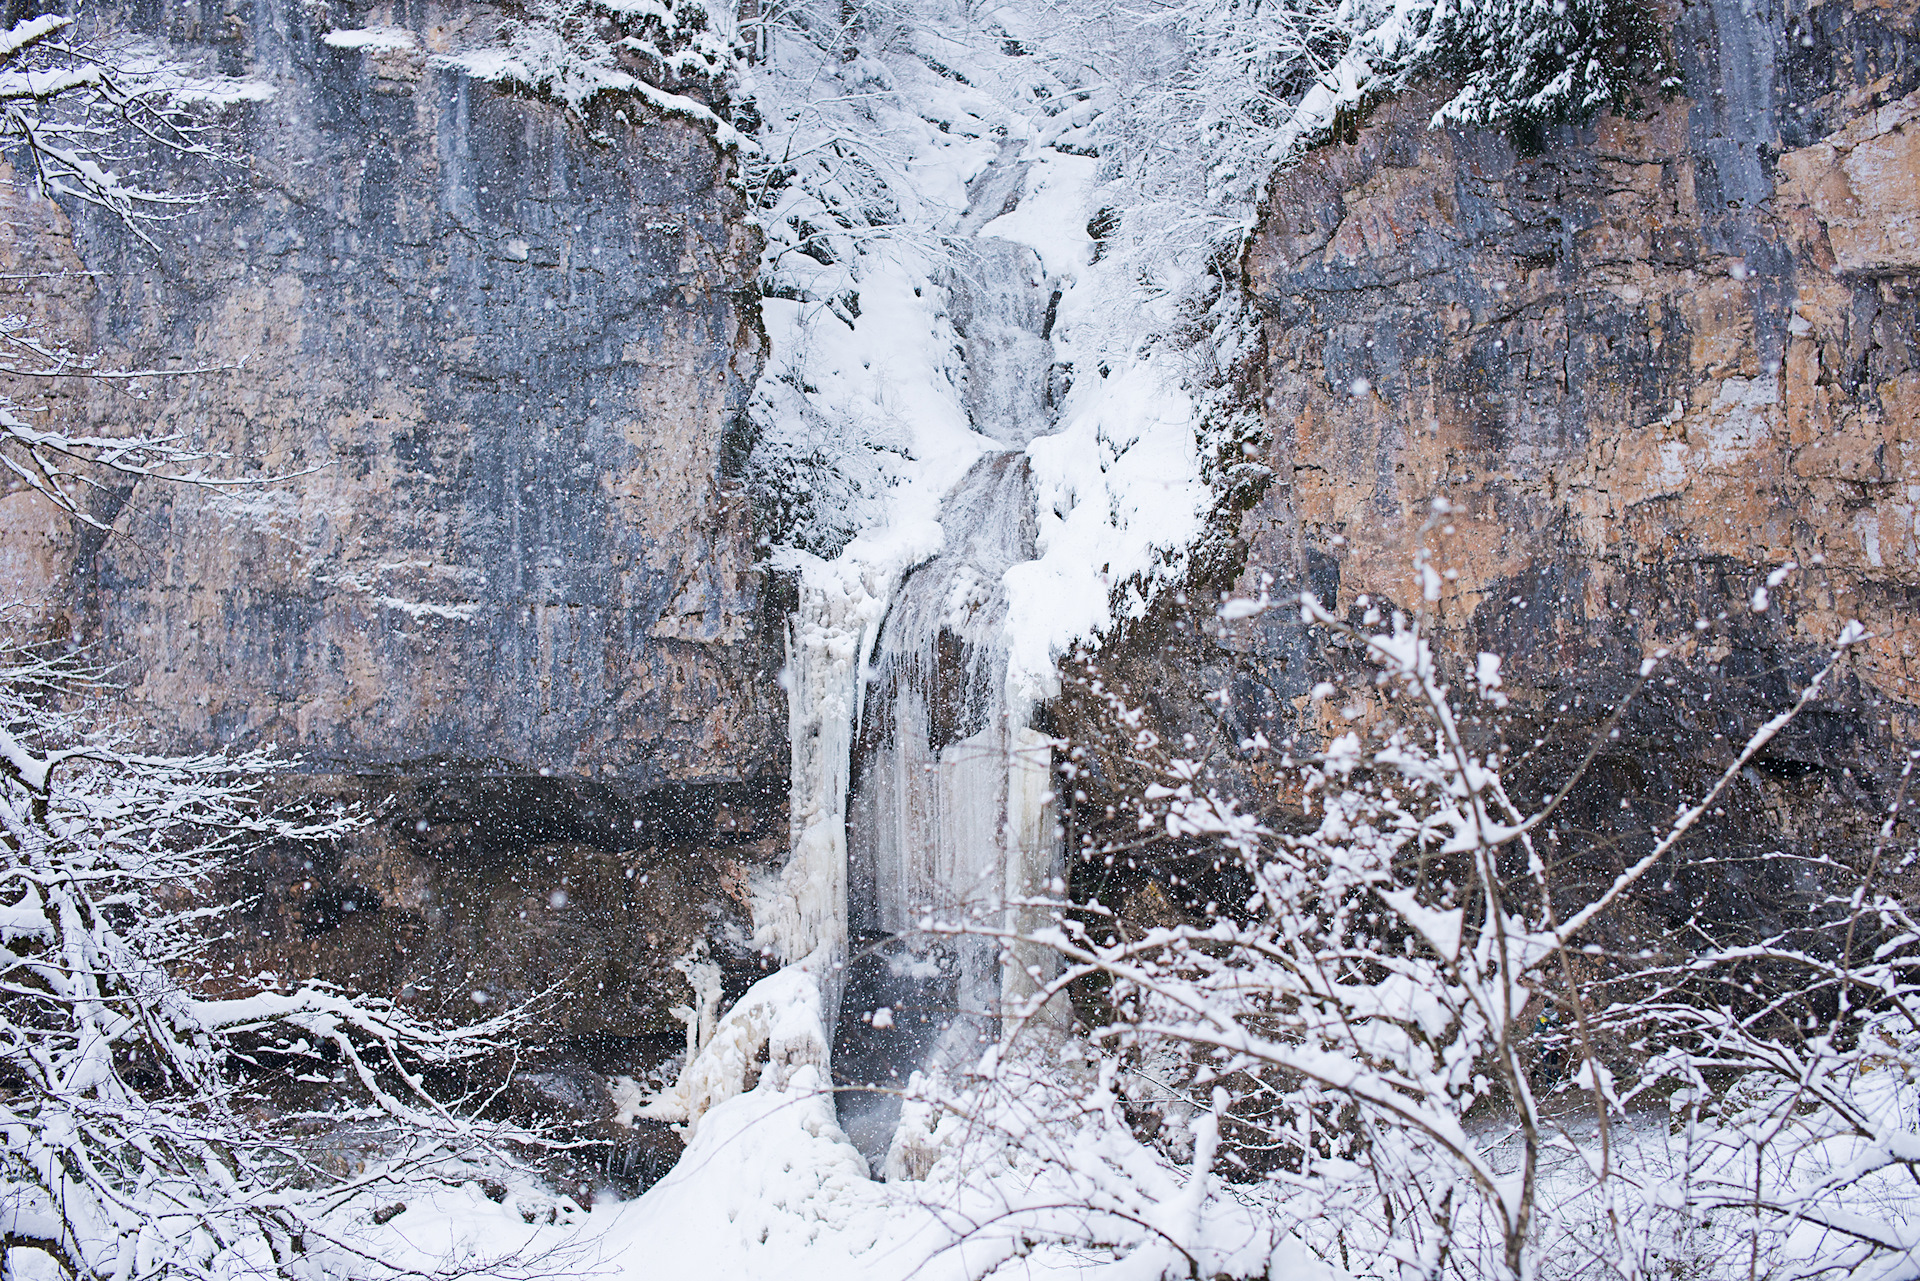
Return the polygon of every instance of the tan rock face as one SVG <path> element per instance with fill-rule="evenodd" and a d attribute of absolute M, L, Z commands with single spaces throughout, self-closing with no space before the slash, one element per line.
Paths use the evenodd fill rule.
<path fill-rule="evenodd" d="M 1581 774 L 1542 833 L 1552 882 L 1568 903 L 1588 901 L 1719 779 L 1743 741 L 1803 689 L 1846 619 L 1861 618 L 1876 637 L 1815 705 L 1736 774 L 1699 825 L 1597 932 L 1600 945 L 1639 949 L 1649 928 L 1667 940 L 1776 938 L 1803 927 L 1833 889 L 1816 864 L 1865 857 L 1894 794 L 1906 744 L 1919 732 L 1920 557 L 1914 524 L 1920 493 L 1920 259 L 1912 252 L 1915 6 L 1792 2 L 1767 12 L 1734 0 L 1706 0 L 1679 10 L 1671 35 L 1681 90 L 1641 119 L 1604 118 L 1522 156 L 1499 136 L 1428 128 L 1444 89 L 1378 105 L 1350 143 L 1322 147 L 1276 178 L 1242 265 L 1265 339 L 1241 386 L 1269 432 L 1267 490 L 1237 521 L 1246 563 L 1212 570 L 1090 661 L 1089 684 L 1067 682 L 1055 724 L 1084 754 L 1085 801 L 1066 807 L 1070 843 L 1128 850 L 1125 859 L 1077 863 L 1075 890 L 1133 904 L 1140 877 L 1192 912 L 1247 891 L 1173 839 L 1143 851 L 1131 804 L 1157 775 L 1141 731 L 1276 827 L 1311 828 L 1285 749 L 1400 715 L 1376 695 L 1375 670 L 1340 638 L 1283 608 L 1223 624 L 1213 592 L 1310 591 L 1357 626 L 1386 626 L 1394 609 L 1426 609 L 1476 749 L 1499 755 L 1509 795 L 1528 806 Z M 1477 654 L 1500 653 L 1510 705 L 1497 715 L 1470 695 Z M 1613 723 L 1643 659 L 1662 648 L 1668 657 Z M 1756 612 L 1754 594 L 1787 561 L 1797 564 Z M 1106 704 L 1106 690 L 1143 714 L 1122 724 Z M 1429 604 L 1415 562 L 1424 553 L 1437 599 Z"/>
<path fill-rule="evenodd" d="M 678 963 L 699 947 L 737 993 L 760 964 L 746 940 L 744 877 L 777 856 L 786 828 L 778 615 L 764 603 L 733 458 L 762 353 L 752 282 L 759 252 L 724 154 L 699 127 L 610 106 L 585 118 L 432 65 L 428 54 L 496 27 L 507 10 L 476 2 L 351 6 L 273 0 L 241 7 L 136 6 L 124 17 L 187 63 L 252 80 L 269 95 L 223 116 L 232 167 L 172 166 L 171 183 L 215 187 L 207 202 L 152 230 L 158 255 L 108 220 L 30 200 L 22 183 L 0 180 L 0 294 L 54 341 L 123 369 L 195 371 L 119 382 L 15 386 L 71 430 L 168 434 L 205 451 L 213 475 L 269 482 L 207 486 L 106 480 L 94 512 L 114 533 L 79 532 L 36 494 L 0 487 L 1 630 L 12 639 L 86 641 L 124 685 L 123 709 L 159 749 L 276 745 L 313 778 L 282 781 L 278 792 L 358 800 L 371 824 L 335 846 L 257 851 L 214 892 L 246 906 L 223 959 L 243 973 L 325 978 L 461 1017 L 546 994 L 521 1031 L 604 1096 L 604 1074 L 644 1070 L 684 1041 L 671 1009 L 691 999 Z M 331 26 L 409 26 L 422 47 L 366 53 L 325 44 Z"/>
<path fill-rule="evenodd" d="M 30 490 L 21 488 L 0 498 L 0 626 L 14 636 L 36 638 L 54 633 L 61 620 L 58 604 L 65 596 L 72 560 L 71 539 L 64 516 L 50 500 Z"/>
<path fill-rule="evenodd" d="M 1908 735 L 1920 693 L 1920 306 L 1920 100 L 1911 59 L 1911 25 L 1875 6 L 1791 6 L 1777 28 L 1708 5 L 1675 29 L 1686 89 L 1642 121 L 1608 117 L 1527 157 L 1493 136 L 1428 130 L 1432 102 L 1412 99 L 1381 107 L 1353 145 L 1328 146 L 1277 180 L 1244 270 L 1266 318 L 1268 410 L 1277 482 L 1244 525 L 1254 569 L 1334 591 L 1343 610 L 1359 595 L 1417 603 L 1412 560 L 1422 546 L 1447 573 L 1439 615 L 1459 643 L 1502 649 L 1522 676 L 1559 685 L 1599 664 L 1631 665 L 1655 645 L 1695 656 L 1698 620 L 1762 628 L 1768 645 L 1811 651 L 1856 616 L 1876 633 L 1859 671 L 1896 705 L 1879 713 Z M 1753 616 L 1749 599 L 1768 571 L 1797 563 L 1767 616 Z M 1698 640 L 1700 662 L 1717 662 L 1711 640 Z"/>
<path fill-rule="evenodd" d="M 5 572 L 123 667 L 128 703 L 164 748 L 275 743 L 320 768 L 385 769 L 420 763 L 595 774 L 622 786 L 740 778 L 783 762 L 777 631 L 765 626 L 743 501 L 722 456 L 762 353 L 750 291 L 758 244 L 730 182 L 731 162 L 699 128 L 677 121 L 588 120 L 432 65 L 425 52 L 501 16 L 483 4 L 412 7 L 388 17 L 420 27 L 422 50 L 370 54 L 327 46 L 328 9 L 295 3 L 261 5 L 219 28 L 162 27 L 177 56 L 252 78 L 272 89 L 266 101 L 228 112 L 240 176 L 184 170 L 180 182 L 222 182 L 207 204 L 156 230 L 158 257 L 96 216 L 13 236 L 8 268 L 59 254 L 98 276 L 61 336 L 125 366 L 204 371 L 87 393 L 67 418 L 82 429 L 170 432 L 209 451 L 221 476 L 275 477 L 273 483 L 212 490 L 151 482 L 102 492 L 115 537 L 77 542 L 21 499 L 7 499 Z"/>
<path fill-rule="evenodd" d="M 1781 156 L 1779 198 L 1783 217 L 1805 238 L 1811 260 L 1841 273 L 1889 272 L 1911 276 L 1920 260 L 1920 95 L 1911 95 L 1864 114 L 1829 139 Z"/>

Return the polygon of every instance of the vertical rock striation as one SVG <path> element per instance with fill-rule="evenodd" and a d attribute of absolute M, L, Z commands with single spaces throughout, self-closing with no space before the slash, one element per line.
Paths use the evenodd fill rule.
<path fill-rule="evenodd" d="M 1427 127 L 1435 99 L 1414 96 L 1380 106 L 1353 142 L 1323 147 L 1274 182 L 1244 268 L 1264 321 L 1266 402 L 1277 482 L 1243 524 L 1255 570 L 1310 583 L 1346 608 L 1358 595 L 1412 601 L 1411 553 L 1424 543 L 1460 575 L 1446 584 L 1442 612 L 1462 643 L 1502 651 L 1524 679 L 1559 685 L 1662 644 L 1701 671 L 1738 649 L 1805 656 L 1857 616 L 1877 633 L 1860 673 L 1891 702 L 1858 729 L 1866 739 L 1913 732 L 1920 569 L 1920 91 L 1913 4 L 1839 3 L 1756 6 L 1716 0 L 1683 8 L 1671 33 L 1683 85 L 1639 120 L 1608 116 L 1523 155 L 1497 135 Z M 1801 567 L 1771 614 L 1753 615 L 1747 603 L 1760 578 L 1791 559 Z M 1455 508 L 1446 522 L 1431 519 L 1440 496 Z"/>
<path fill-rule="evenodd" d="M 473 78 L 443 55 L 486 46 L 520 10 L 458 0 L 370 5 L 269 0 L 254 4 L 81 6 L 97 38 L 163 57 L 236 101 L 215 117 L 230 166 L 141 157 L 173 189 L 211 187 L 208 200 L 150 228 L 158 253 L 109 219 L 32 200 L 20 180 L 4 184 L 8 284 L 55 339 L 121 367 L 189 371 L 128 384 L 53 387 L 51 410 L 79 430 L 172 434 L 219 457 L 219 474 L 278 479 L 224 490 L 147 481 L 98 493 L 112 536 L 78 533 L 30 494 L 0 494 L 0 576 L 35 606 L 4 621 L 27 639 L 81 640 L 114 666 L 128 716 L 157 749 L 277 744 L 314 777 L 290 790 L 362 803 L 372 823 L 340 849 L 258 851 L 231 888 L 252 896 L 227 958 L 247 972 L 325 976 L 436 1010 L 548 995 L 526 1038 L 553 1046 L 540 1079 L 605 1104 L 605 1072 L 638 1071 L 677 1045 L 692 948 L 721 965 L 734 992 L 758 971 L 746 910 L 749 877 L 784 853 L 786 755 L 777 609 L 764 595 L 734 463 L 745 453 L 743 404 L 763 358 L 754 281 L 760 239 L 733 184 L 734 160 L 706 127 L 613 95 L 569 107 Z"/>
<path fill-rule="evenodd" d="M 778 708 L 744 508 L 725 459 L 761 355 L 752 288 L 758 241 L 731 181 L 732 160 L 700 125 L 590 102 L 584 115 L 473 79 L 435 54 L 484 37 L 503 15 L 483 4 L 411 5 L 347 16 L 341 6 L 269 3 L 204 21 L 177 9 L 119 15 L 135 28 L 109 37 L 161 42 L 171 58 L 249 83 L 264 99 L 225 112 L 240 163 L 210 175 L 221 186 L 210 203 L 157 230 L 158 257 L 105 219 L 76 215 L 70 253 L 94 278 L 85 342 L 129 365 L 206 371 L 150 381 L 144 402 L 96 394 L 82 410 L 101 426 L 171 432 L 284 480 L 221 493 L 149 482 L 103 496 L 119 536 L 73 548 L 70 626 L 124 665 L 128 698 L 168 748 L 272 742 L 301 752 L 312 768 L 385 768 L 422 762 L 603 774 L 625 785 L 728 779 L 779 766 Z M 384 18 L 396 25 L 373 45 L 327 35 Z"/>
<path fill-rule="evenodd" d="M 1365 667 L 1282 608 L 1220 628 L 1212 592 L 1312 591 L 1352 621 L 1423 603 L 1414 554 L 1427 547 L 1442 577 L 1433 612 L 1454 673 L 1464 678 L 1480 650 L 1501 653 L 1515 722 L 1507 731 L 1510 788 L 1523 800 L 1567 776 L 1652 651 L 1671 653 L 1557 818 L 1561 874 L 1571 894 L 1648 848 L 1680 802 L 1700 796 L 1759 722 L 1790 704 L 1846 620 L 1859 617 L 1875 637 L 1824 699 L 1745 769 L 1672 867 L 1611 928 L 1632 948 L 1649 935 L 1684 940 L 1703 921 L 1733 937 L 1787 929 L 1825 891 L 1789 854 L 1839 858 L 1868 847 L 1920 718 L 1920 241 L 1920 58 L 1913 3 L 1706 0 L 1667 14 L 1680 85 L 1670 98 L 1651 91 L 1644 115 L 1556 131 L 1531 155 L 1497 134 L 1429 126 L 1446 86 L 1377 104 L 1346 140 L 1321 146 L 1274 179 L 1241 266 L 1263 339 L 1247 393 L 1272 441 L 1247 462 L 1273 479 L 1236 525 L 1245 562 L 1097 656 L 1100 678 L 1146 708 L 1159 740 L 1207 757 L 1208 779 L 1284 822 L 1300 819 L 1231 746 L 1300 730 L 1312 742 L 1348 729 L 1345 700 L 1313 700 L 1314 684 Z M 1234 887 L 1209 881 L 1169 848 L 1107 873 L 1114 902 L 1231 901 Z M 1088 757 L 1109 798 L 1140 788 L 1122 743 Z M 1096 744 L 1104 708 L 1070 683 L 1061 721 Z M 1755 590 L 1790 560 L 1797 565 L 1755 611 Z M 1074 819 L 1100 833 L 1097 793 Z"/>

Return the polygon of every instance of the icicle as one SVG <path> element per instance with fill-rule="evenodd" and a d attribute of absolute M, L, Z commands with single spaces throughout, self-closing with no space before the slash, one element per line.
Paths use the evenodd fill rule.
<path fill-rule="evenodd" d="M 824 953 L 823 973 L 831 975 L 846 949 L 846 817 L 852 733 L 862 660 L 879 617 L 885 593 L 864 579 L 816 561 L 801 568 L 801 600 L 789 624 L 786 647 L 791 763 L 790 800 L 791 857 L 778 877 L 756 887 L 754 898 L 755 941 L 789 964 Z M 827 992 L 830 1011 L 837 993 Z"/>

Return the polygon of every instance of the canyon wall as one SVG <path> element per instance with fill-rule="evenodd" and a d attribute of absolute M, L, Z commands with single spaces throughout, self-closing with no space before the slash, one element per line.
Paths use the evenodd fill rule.
<path fill-rule="evenodd" d="M 1267 334 L 1266 395 L 1278 482 L 1244 527 L 1259 561 L 1302 565 L 1315 552 L 1337 565 L 1342 600 L 1364 591 L 1407 600 L 1413 548 L 1426 541 L 1460 576 L 1447 584 L 1444 608 L 1456 627 L 1538 670 L 1632 657 L 1655 642 L 1692 653 L 1692 623 L 1746 601 L 1764 573 L 1791 560 L 1803 568 L 1780 593 L 1778 639 L 1820 645 L 1856 616 L 1876 632 L 1861 673 L 1904 707 L 1915 702 L 1920 526 L 1920 99 L 1912 4 L 1830 3 L 1769 9 L 1717 1 L 1681 10 L 1671 35 L 1681 83 L 1671 98 L 1650 89 L 1642 118 L 1607 115 L 1587 129 L 1561 131 L 1530 156 L 1496 135 L 1427 128 L 1438 99 L 1414 95 L 1382 105 L 1351 142 L 1324 147 L 1275 182 L 1244 267 Z M 1450 539 L 1431 529 L 1434 498 L 1453 503 Z"/>
<path fill-rule="evenodd" d="M 201 371 L 143 382 L 144 399 L 97 393 L 82 406 L 83 422 L 166 433 L 231 458 L 217 470 L 279 479 L 223 492 L 148 482 L 99 496 L 116 536 L 76 546 L 66 571 L 85 580 L 60 623 L 124 664 L 128 699 L 170 749 L 273 742 L 321 768 L 425 762 L 600 773 L 629 784 L 742 777 L 779 759 L 751 537 L 721 459 L 761 357 L 752 278 L 759 244 L 730 180 L 733 160 L 694 122 L 588 119 L 435 64 L 434 52 L 481 35 L 503 12 L 476 4 L 353 13 L 354 25 L 414 17 L 414 47 L 335 48 L 324 37 L 346 21 L 323 5 L 165 9 L 149 28 L 176 58 L 259 94 L 224 111 L 235 164 L 174 164 L 174 185 L 213 186 L 213 199 L 151 229 L 158 253 L 98 214 L 80 219 L 66 243 L 73 269 L 94 272 L 82 343 L 127 366 Z"/>
<path fill-rule="evenodd" d="M 1284 608 L 1218 630 L 1213 593 L 1314 592 L 1345 618 L 1424 605 L 1414 557 L 1425 548 L 1442 578 L 1429 614 L 1456 677 L 1484 650 L 1501 654 L 1518 724 L 1507 732 L 1519 795 L 1558 783 L 1627 689 L 1643 656 L 1670 653 L 1564 812 L 1560 830 L 1605 868 L 1645 847 L 1679 802 L 1700 795 L 1760 721 L 1791 704 L 1849 618 L 1874 632 L 1822 701 L 1745 770 L 1695 846 L 1721 859 L 1684 865 L 1649 897 L 1669 931 L 1693 915 L 1779 924 L 1790 905 L 1820 891 L 1774 853 L 1841 854 L 1868 845 L 1920 719 L 1920 296 L 1920 52 L 1912 0 L 1769 4 L 1708 0 L 1668 12 L 1677 83 L 1668 96 L 1650 87 L 1640 110 L 1550 132 L 1531 154 L 1498 133 L 1429 127 L 1446 87 L 1385 100 L 1274 180 L 1241 266 L 1264 349 L 1244 366 L 1243 398 L 1264 424 L 1249 458 L 1272 478 L 1231 530 L 1245 559 L 1100 659 L 1102 672 L 1154 708 L 1163 741 L 1225 744 L 1216 770 L 1256 803 L 1288 810 L 1229 749 L 1255 732 L 1317 739 L 1346 727 L 1346 699 L 1312 700 L 1313 685 L 1365 667 Z M 1068 698 L 1067 725 L 1097 722 L 1096 703 Z M 1754 593 L 1791 561 L 1761 611 Z"/>
<path fill-rule="evenodd" d="M 268 482 L 211 487 L 104 476 L 93 513 L 112 533 L 77 528 L 30 491 L 0 494 L 1 564 L 15 639 L 72 643 L 111 667 L 119 706 L 143 743 L 169 752 L 272 745 L 296 763 L 292 795 L 359 804 L 369 824 L 337 848 L 263 851 L 239 873 L 252 898 L 233 959 L 284 975 L 320 974 L 439 1009 L 549 995 L 527 1032 L 663 1053 L 681 1038 L 670 1010 L 691 994 L 675 964 L 697 943 L 750 970 L 744 875 L 784 852 L 785 705 L 777 684 L 783 611 L 768 605 L 735 469 L 745 400 L 763 357 L 754 278 L 760 244 L 713 129 L 614 97 L 578 109 L 473 78 L 438 55 L 488 41 L 514 9 L 475 3 L 80 6 L 94 37 L 170 59 L 229 100 L 210 136 L 228 159 L 142 158 L 157 186 L 207 195 L 146 226 L 149 245 L 97 210 L 36 201 L 22 179 L 4 184 L 8 292 L 56 340 L 113 368 L 179 371 L 129 382 L 72 380 L 26 389 L 75 431 L 162 433 L 205 453 L 212 475 Z"/>
<path fill-rule="evenodd" d="M 156 376 L 29 386 L 70 426 L 176 434 L 234 486 L 105 482 L 93 512 L 111 534 L 75 527 L 25 490 L 0 492 L 0 571 L 13 638 L 75 644 L 113 666 L 128 722 L 155 748 L 273 745 L 299 759 L 291 795 L 360 805 L 369 824 L 337 848 L 264 850 L 236 874 L 249 902 L 229 950 L 247 969 L 325 975 L 441 1010 L 549 995 L 527 1037 L 550 1045 L 539 1087 L 586 1119 L 605 1115 L 604 1074 L 647 1067 L 677 1043 L 690 949 L 702 943 L 736 990 L 761 962 L 748 942 L 748 881 L 786 853 L 782 601 L 760 575 L 741 482 L 746 397 L 762 361 L 754 277 L 758 249 L 727 152 L 702 125 L 608 102 L 580 110 L 471 78 L 439 56 L 482 39 L 516 10 L 482 3 L 100 5 L 96 25 L 194 67 L 233 102 L 220 116 L 232 163 L 161 162 L 166 185 L 210 192 L 139 241 L 111 219 L 34 200 L 21 180 L 0 184 L 0 293 L 59 343 Z M 1913 0 L 1707 0 L 1669 13 L 1677 85 L 1523 153 L 1501 134 L 1429 127 L 1444 88 L 1387 99 L 1276 178 L 1240 267 L 1261 335 L 1237 392 L 1262 425 L 1247 461 L 1271 480 L 1221 527 L 1230 554 L 1095 657 L 1106 679 L 1146 701 L 1164 743 L 1215 743 L 1230 784 L 1286 821 L 1290 802 L 1230 751 L 1252 733 L 1320 735 L 1346 722 L 1313 685 L 1355 672 L 1353 657 L 1281 609 L 1219 629 L 1214 593 L 1310 589 L 1343 615 L 1417 603 L 1416 551 L 1444 574 L 1432 611 L 1451 663 L 1502 653 L 1533 786 L 1576 758 L 1654 648 L 1671 654 L 1567 808 L 1565 826 L 1603 862 L 1629 857 L 1816 668 L 1847 618 L 1875 633 L 1821 705 L 1753 762 L 1702 832 L 1720 862 L 1685 863 L 1634 910 L 1668 932 L 1700 914 L 1766 928 L 1819 887 L 1770 854 L 1859 848 L 1916 729 L 1920 595 L 1920 75 Z M 1148 921 L 1178 913 L 1184 872 L 1145 853 L 1126 911 Z M 1097 749 L 1075 838 L 1143 781 Z M 1104 709 L 1070 681 L 1053 726 L 1096 747 Z M 1762 611 L 1754 592 L 1791 560 Z"/>

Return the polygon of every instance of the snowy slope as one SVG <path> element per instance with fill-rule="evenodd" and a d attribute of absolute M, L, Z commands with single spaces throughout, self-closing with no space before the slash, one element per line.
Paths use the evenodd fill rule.
<path fill-rule="evenodd" d="M 1026 698 L 1052 694 L 1056 661 L 1077 640 L 1095 637 L 1116 622 L 1116 608 L 1137 613 L 1144 595 L 1174 578 L 1211 499 L 1201 479 L 1191 402 L 1176 361 L 1150 341 L 1170 320 L 1114 262 L 1097 263 L 1088 224 L 1104 200 L 1096 159 L 1056 151 L 1058 100 L 1007 87 L 1046 77 L 1033 60 L 1002 53 L 991 24 L 968 32 L 920 31 L 912 45 L 884 60 L 864 58 L 832 72 L 836 93 L 820 95 L 812 67 L 790 37 L 775 47 L 799 62 L 762 76 L 757 86 L 768 117 L 794 117 L 797 152 L 839 147 L 860 164 L 835 156 L 817 185 L 840 202 L 824 201 L 801 180 L 766 219 L 773 239 L 771 292 L 794 295 L 763 304 L 773 352 L 756 408 L 765 438 L 761 457 L 828 455 L 827 465 L 801 471 L 814 488 L 844 500 L 838 510 L 818 513 L 780 561 L 814 574 L 837 561 L 835 577 L 885 584 L 937 552 L 939 501 L 983 452 L 998 446 L 968 423 L 947 279 L 962 258 L 960 238 L 1000 238 L 1036 249 L 1060 293 L 1051 335 L 1063 381 L 1071 379 L 1053 434 L 1028 446 L 1041 498 L 1040 560 L 1014 572 L 1014 681 Z M 812 236 L 836 260 L 821 264 L 803 250 L 809 239 L 790 224 L 826 224 L 882 184 L 895 217 L 879 227 L 860 227 Z M 1024 170 L 1015 208 L 1004 216 L 969 216 L 968 189 L 990 168 Z M 833 119 L 832 108 L 782 102 L 782 93 L 804 84 L 817 96 L 859 98 L 863 121 Z M 865 189 L 844 191 L 848 168 L 873 174 Z M 863 135 L 876 141 L 869 153 L 846 141 Z"/>

